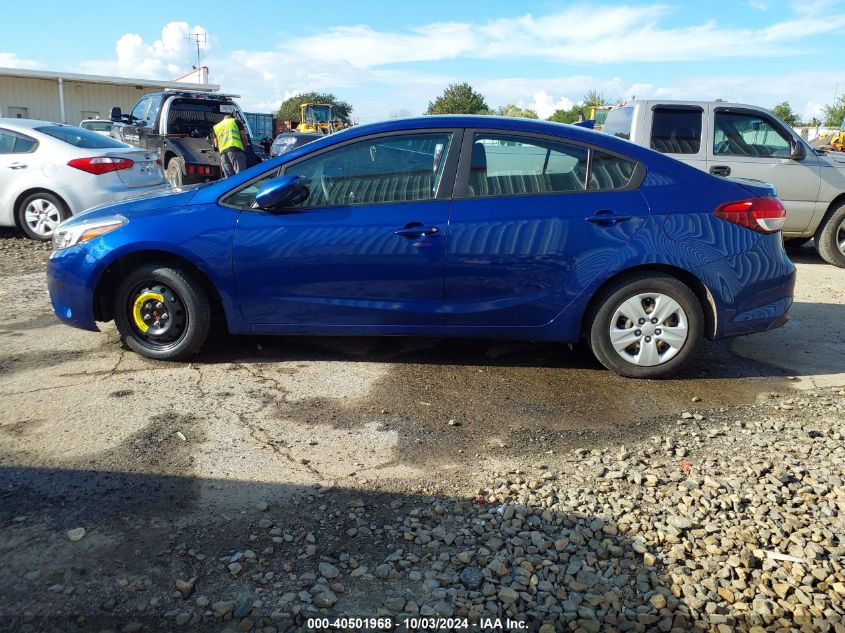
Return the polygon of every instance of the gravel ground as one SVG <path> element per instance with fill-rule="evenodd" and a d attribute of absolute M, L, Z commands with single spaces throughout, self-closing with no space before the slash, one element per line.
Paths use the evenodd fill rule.
<path fill-rule="evenodd" d="M 282 490 L 224 515 L 207 514 L 186 523 L 177 505 L 185 481 L 115 480 L 110 495 L 125 495 L 126 486 L 154 485 L 176 504 L 153 509 L 122 507 L 120 516 L 100 515 L 85 496 L 70 499 L 64 516 L 54 525 L 42 518 L 44 495 L 64 493 L 41 480 L 44 490 L 28 490 L 25 504 L 4 498 L 4 505 L 26 515 L 4 516 L 3 556 L 6 580 L 3 613 L 12 630 L 284 631 L 307 627 L 309 617 L 452 618 L 451 626 L 484 629 L 498 617 L 524 622 L 530 631 L 842 631 L 845 620 L 845 448 L 841 421 L 845 416 L 845 389 L 825 389 L 800 394 L 764 393 L 758 404 L 700 412 L 696 408 L 662 424 L 658 435 L 624 446 L 581 448 L 492 476 L 486 486 L 475 490 L 452 488 L 448 479 L 428 482 L 415 490 L 355 490 L 331 484 L 295 491 Z M 134 564 L 124 558 L 145 535 L 148 547 Z M 33 539 L 45 557 L 35 566 L 30 549 Z"/>
<path fill-rule="evenodd" d="M 687 377 L 672 381 L 626 381 L 595 368 L 592 361 L 551 346 L 454 341 L 225 339 L 189 365 L 154 363 L 118 349 L 112 327 L 101 333 L 76 332 L 55 323 L 43 291 L 43 263 L 48 247 L 0 234 L 0 295 L 17 296 L 16 311 L 0 315 L 0 599 L 0 631 L 260 631 L 325 630 L 309 618 L 388 617 L 413 629 L 568 631 L 845 631 L 845 456 L 842 360 L 834 354 L 801 354 L 802 372 L 790 383 L 790 351 L 778 369 L 735 357 L 726 346 L 707 346 Z M 844 272 L 809 261 L 799 271 L 816 281 L 802 286 L 793 348 L 812 352 L 819 323 L 836 323 Z M 765 358 L 765 334 L 762 346 L 743 345 L 743 355 Z"/>
<path fill-rule="evenodd" d="M 0 277 L 43 270 L 51 249 L 50 242 L 36 242 L 23 237 L 22 233 L 14 229 L 6 228 L 0 228 Z"/>

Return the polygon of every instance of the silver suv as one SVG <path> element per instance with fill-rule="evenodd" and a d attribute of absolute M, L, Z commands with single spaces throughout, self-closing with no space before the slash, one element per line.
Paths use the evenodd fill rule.
<path fill-rule="evenodd" d="M 787 125 L 766 109 L 755 106 L 722 102 L 672 101 L 631 101 L 609 112 L 603 131 L 666 154 L 715 175 L 756 179 L 772 183 L 787 211 L 786 224 L 783 231 L 785 240 L 797 245 L 815 237 L 817 251 L 826 262 L 845 268 L 845 153 L 820 151 L 813 148 Z"/>

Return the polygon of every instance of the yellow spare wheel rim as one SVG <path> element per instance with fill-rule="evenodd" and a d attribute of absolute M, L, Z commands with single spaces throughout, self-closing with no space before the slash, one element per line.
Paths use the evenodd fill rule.
<path fill-rule="evenodd" d="M 161 318 L 162 313 L 167 318 L 165 303 L 165 298 L 162 294 L 155 292 L 147 291 L 139 295 L 134 302 L 133 309 L 133 317 L 135 325 L 140 331 L 145 333 L 149 331 L 151 325 Z"/>

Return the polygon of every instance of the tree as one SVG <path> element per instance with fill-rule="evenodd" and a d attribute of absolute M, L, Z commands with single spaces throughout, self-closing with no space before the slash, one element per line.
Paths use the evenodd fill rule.
<path fill-rule="evenodd" d="M 612 105 L 614 101 L 618 103 L 619 99 L 612 100 L 608 98 L 602 93 L 594 89 L 589 89 L 582 99 L 581 102 L 585 108 L 589 108 L 597 106 L 603 106 Z"/>
<path fill-rule="evenodd" d="M 567 110 L 561 109 L 556 110 L 547 120 L 562 123 L 568 123 L 570 124 L 578 122 L 581 115 L 581 107 L 576 105 Z"/>
<path fill-rule="evenodd" d="M 799 116 L 793 112 L 790 104 L 786 100 L 774 106 L 771 110 L 773 114 L 792 127 L 796 127 L 801 125 Z"/>
<path fill-rule="evenodd" d="M 331 104 L 333 107 L 333 114 L 334 118 L 339 119 L 346 123 L 351 123 L 350 115 L 353 107 L 347 102 L 339 100 L 335 95 L 328 93 L 307 92 L 298 94 L 283 101 L 275 115 L 276 118 L 289 121 L 299 121 L 301 117 L 301 111 L 300 106 L 304 103 L 314 103 Z"/>
<path fill-rule="evenodd" d="M 450 84 L 444 91 L 442 95 L 429 104 L 426 114 L 480 114 L 490 110 L 483 96 L 473 90 L 469 83 L 464 82 L 459 84 Z"/>
<path fill-rule="evenodd" d="M 838 96 L 832 104 L 824 106 L 823 111 L 823 125 L 827 127 L 832 127 L 839 128 L 842 124 L 845 117 L 845 94 L 843 94 Z"/>
<path fill-rule="evenodd" d="M 535 111 L 527 108 L 524 109 L 514 104 L 508 104 L 497 108 L 496 114 L 500 116 L 517 117 L 532 119 L 538 119 L 539 117 Z"/>

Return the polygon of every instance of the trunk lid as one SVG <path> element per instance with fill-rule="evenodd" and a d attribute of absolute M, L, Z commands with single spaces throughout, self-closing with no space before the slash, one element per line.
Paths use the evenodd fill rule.
<path fill-rule="evenodd" d="M 725 177 L 724 179 L 738 184 L 758 197 L 776 197 L 777 195 L 776 187 L 770 183 L 754 179 L 738 177 Z"/>
<path fill-rule="evenodd" d="M 128 159 L 134 162 L 131 168 L 119 170 L 115 172 L 126 187 L 143 187 L 155 185 L 166 181 L 161 167 L 157 162 L 158 154 L 152 151 L 134 148 L 108 150 L 104 155 L 112 157 Z"/>

